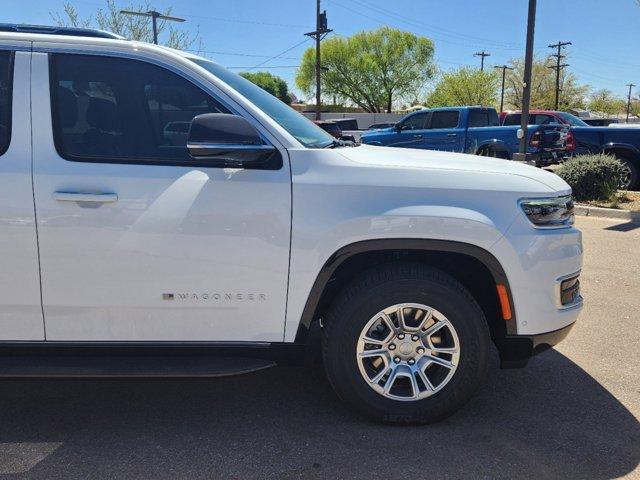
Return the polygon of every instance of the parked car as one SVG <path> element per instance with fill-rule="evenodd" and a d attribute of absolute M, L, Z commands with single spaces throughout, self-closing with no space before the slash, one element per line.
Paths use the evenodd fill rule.
<path fill-rule="evenodd" d="M 377 130 L 381 129 L 390 128 L 394 126 L 396 124 L 393 122 L 384 122 L 382 123 L 376 123 L 371 125 L 366 129 L 369 130 Z"/>
<path fill-rule="evenodd" d="M 585 118 L 583 119 L 582 119 L 585 123 L 591 126 L 609 126 L 612 124 L 618 124 L 620 120 L 613 118 Z"/>
<path fill-rule="evenodd" d="M 570 154 L 577 155 L 591 153 L 605 153 L 613 155 L 621 161 L 624 167 L 624 173 L 620 180 L 620 188 L 628 190 L 640 189 L 640 130 L 634 127 L 618 126 L 614 128 L 606 127 L 596 127 L 588 125 L 581 119 L 567 112 L 553 111 L 531 111 L 530 123 L 535 125 L 546 124 L 553 122 L 571 126 L 567 142 L 567 148 Z M 520 125 L 521 114 L 516 111 L 502 114 L 502 125 Z"/>
<path fill-rule="evenodd" d="M 503 127 L 499 125 L 499 118 L 495 109 L 482 107 L 450 107 L 435 109 L 421 110 L 405 117 L 392 127 L 364 133 L 360 141 L 367 144 L 472 153 L 480 155 L 511 159 L 519 147 L 519 140 L 517 136 L 518 127 Z M 538 126 L 528 129 L 527 152 L 531 160 L 539 166 L 547 165 L 556 162 L 565 155 L 567 127 L 556 125 Z"/>
<path fill-rule="evenodd" d="M 582 263 L 581 233 L 574 227 L 570 186 L 552 173 L 523 164 L 456 153 L 360 146 L 349 147 L 256 85 L 211 61 L 186 52 L 124 39 L 102 31 L 52 27 L 4 26 L 0 34 L 0 229 L 2 268 L 0 272 L 0 376 L 152 376 L 207 377 L 256 371 L 278 362 L 301 363 L 306 353 L 320 340 L 327 376 L 340 397 L 373 419 L 397 423 L 435 422 L 457 411 L 482 384 L 490 359 L 490 342 L 496 343 L 503 366 L 523 366 L 528 358 L 565 338 L 582 308 L 578 279 Z M 171 145 L 162 136 L 169 122 L 190 121 L 187 138 L 175 136 Z"/>
<path fill-rule="evenodd" d="M 316 120 L 314 123 L 337 139 L 355 142 L 354 136 L 347 134 L 345 135 L 337 122 L 333 121 Z"/>

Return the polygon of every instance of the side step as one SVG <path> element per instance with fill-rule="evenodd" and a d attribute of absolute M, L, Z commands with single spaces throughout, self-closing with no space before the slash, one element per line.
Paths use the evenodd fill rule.
<path fill-rule="evenodd" d="M 223 377 L 254 372 L 275 366 L 275 362 L 268 360 L 241 357 L 189 356 L 89 356 L 84 355 L 74 356 L 52 356 L 42 355 L 28 356 L 0 356 L 0 378 L 107 378 L 130 377 L 202 378 Z"/>

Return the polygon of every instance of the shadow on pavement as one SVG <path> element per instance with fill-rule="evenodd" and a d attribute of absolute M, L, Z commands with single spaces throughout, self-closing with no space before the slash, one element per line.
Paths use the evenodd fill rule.
<path fill-rule="evenodd" d="M 532 360 L 527 370 L 492 371 L 484 388 L 465 409 L 442 423 L 425 427 L 395 427 L 373 424 L 350 412 L 335 396 L 320 370 L 276 368 L 253 374 L 217 380 L 43 381 L 0 381 L 0 446 L 0 473 L 27 471 L 19 478 L 130 478 L 226 478 L 230 479 L 345 478 L 353 479 L 490 478 L 514 478 L 611 479 L 634 471 L 640 460 L 640 425 L 633 415 L 587 373 L 553 349 Z"/>

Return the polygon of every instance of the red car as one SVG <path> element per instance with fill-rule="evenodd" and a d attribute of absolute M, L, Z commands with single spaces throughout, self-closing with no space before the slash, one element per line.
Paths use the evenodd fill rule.
<path fill-rule="evenodd" d="M 530 110 L 529 115 L 529 125 L 543 125 L 556 123 L 573 127 L 590 127 L 583 120 L 576 116 L 566 112 L 547 110 Z M 521 112 L 516 111 L 514 112 L 499 112 L 499 120 L 501 125 L 521 125 Z M 572 153 L 576 148 L 576 142 L 573 132 L 570 130 L 567 135 L 566 144 L 567 152 Z"/>

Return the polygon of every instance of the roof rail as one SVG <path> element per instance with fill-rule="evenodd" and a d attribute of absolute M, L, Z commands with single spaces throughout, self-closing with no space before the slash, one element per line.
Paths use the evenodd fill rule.
<path fill-rule="evenodd" d="M 114 33 L 96 29 L 69 27 L 20 24 L 0 23 L 0 32 L 32 33 L 53 35 L 76 36 L 98 38 L 121 39 L 125 38 Z"/>

